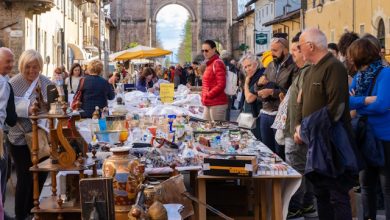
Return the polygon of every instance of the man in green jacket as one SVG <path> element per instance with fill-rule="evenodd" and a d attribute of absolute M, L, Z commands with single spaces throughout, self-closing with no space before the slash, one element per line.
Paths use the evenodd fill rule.
<path fill-rule="evenodd" d="M 298 95 L 298 101 L 302 106 L 302 112 L 297 115 L 299 122 L 301 118 L 306 117 L 323 108 L 326 107 L 333 122 L 339 121 L 343 123 L 345 128 L 350 127 L 349 103 L 348 82 L 347 71 L 343 64 L 327 51 L 327 40 L 325 34 L 316 28 L 311 28 L 303 32 L 299 40 L 299 47 L 305 61 L 312 64 L 309 71 L 305 76 L 302 89 L 302 93 Z M 319 220 L 346 219 L 352 219 L 350 200 L 348 192 L 353 186 L 354 180 L 351 174 L 346 172 L 337 177 L 331 177 L 316 173 L 309 178 L 313 184 L 317 201 Z M 301 142 L 300 133 L 300 125 L 298 125 L 294 137 L 296 142 Z"/>

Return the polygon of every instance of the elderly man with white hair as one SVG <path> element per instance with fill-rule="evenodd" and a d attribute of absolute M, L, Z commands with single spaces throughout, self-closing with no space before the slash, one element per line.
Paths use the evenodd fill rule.
<path fill-rule="evenodd" d="M 350 200 L 348 192 L 352 187 L 359 169 L 355 154 L 356 150 L 351 143 L 351 128 L 350 124 L 348 82 L 347 71 L 343 64 L 328 51 L 327 46 L 327 40 L 325 34 L 316 28 L 311 28 L 304 31 L 300 37 L 298 45 L 305 61 L 313 64 L 305 77 L 302 89 L 299 93 L 297 99 L 302 111 L 297 114 L 298 120 L 302 123 L 297 126 L 294 138 L 297 143 L 303 140 L 309 147 L 305 175 L 313 184 L 316 197 L 319 217 L 320 220 L 345 219 L 352 219 Z M 346 167 L 347 162 L 353 161 L 356 166 Z M 340 125 L 337 133 L 332 133 L 336 125 Z M 346 155 L 342 154 L 344 150 L 349 150 L 350 154 Z"/>
<path fill-rule="evenodd" d="M 1 47 L 0 50 L 0 156 L 1 154 L 0 162 L 1 182 L 0 180 L 2 200 L 1 201 L 4 205 L 5 197 L 5 193 L 7 180 L 8 164 L 8 152 L 6 146 L 3 146 L 5 136 L 3 132 L 6 127 L 6 125 L 10 126 L 14 126 L 16 124 L 17 116 L 15 111 L 14 96 L 13 90 L 11 86 L 8 82 L 8 74 L 10 74 L 14 65 L 14 55 L 9 48 Z M 0 219 L 7 219 L 10 217 L 1 215 Z M 1 205 L 0 209 L 3 207 Z"/>

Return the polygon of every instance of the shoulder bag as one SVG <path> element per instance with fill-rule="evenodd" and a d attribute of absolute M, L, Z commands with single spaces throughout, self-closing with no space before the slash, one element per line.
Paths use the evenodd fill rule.
<path fill-rule="evenodd" d="M 371 126 L 367 123 L 368 117 L 365 115 L 359 115 L 353 118 L 351 122 L 353 129 L 355 133 L 355 140 L 358 147 L 367 165 L 377 167 L 381 167 L 385 164 L 384 151 L 383 147 L 382 142 L 375 137 L 372 130 Z M 382 68 L 379 68 L 377 73 L 373 80 L 369 90 L 368 96 L 371 96 L 374 87 L 376 82 L 376 80 L 380 73 Z"/>
<path fill-rule="evenodd" d="M 80 81 L 78 89 L 76 93 L 73 98 L 71 105 L 72 110 L 77 110 L 78 106 L 80 106 L 82 97 L 82 91 L 84 84 L 85 78 L 81 78 Z"/>
<path fill-rule="evenodd" d="M 245 103 L 243 109 L 243 110 L 239 115 L 237 119 L 238 126 L 243 128 L 250 129 L 255 129 L 256 127 L 256 121 L 258 117 L 254 117 L 252 111 L 250 112 L 245 112 Z"/>

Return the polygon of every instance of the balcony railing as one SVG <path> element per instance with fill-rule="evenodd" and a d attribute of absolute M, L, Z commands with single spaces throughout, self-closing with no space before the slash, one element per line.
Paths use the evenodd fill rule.
<path fill-rule="evenodd" d="M 44 13 L 48 11 L 50 11 L 51 8 L 54 7 L 54 0 L 16 0 L 13 2 L 21 2 L 26 5 L 26 8 L 29 12 L 30 11 L 35 14 L 39 14 Z"/>

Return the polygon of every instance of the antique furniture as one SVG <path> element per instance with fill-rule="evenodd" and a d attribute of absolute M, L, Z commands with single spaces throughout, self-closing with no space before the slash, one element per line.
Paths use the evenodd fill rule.
<path fill-rule="evenodd" d="M 56 176 L 59 171 L 78 171 L 80 179 L 84 178 L 84 170 L 93 168 L 93 176 L 97 176 L 96 164 L 96 160 L 87 156 L 87 144 L 76 129 L 75 125 L 75 121 L 80 119 L 80 115 L 69 115 L 66 113 L 67 107 L 66 103 L 62 103 L 62 114 L 48 114 L 38 115 L 38 102 L 33 103 L 33 114 L 29 117 L 32 121 L 32 162 L 33 166 L 30 169 L 33 175 L 33 194 L 34 206 L 32 210 L 35 219 L 81 219 L 81 211 L 78 191 L 74 190 L 73 201 L 66 201 L 62 196 L 57 194 L 57 189 Z M 38 138 L 38 120 L 47 119 L 49 123 L 49 129 L 50 157 L 39 163 L 38 154 L 40 145 Z M 49 172 L 51 179 L 51 195 L 40 199 L 38 176 L 38 172 Z"/>

